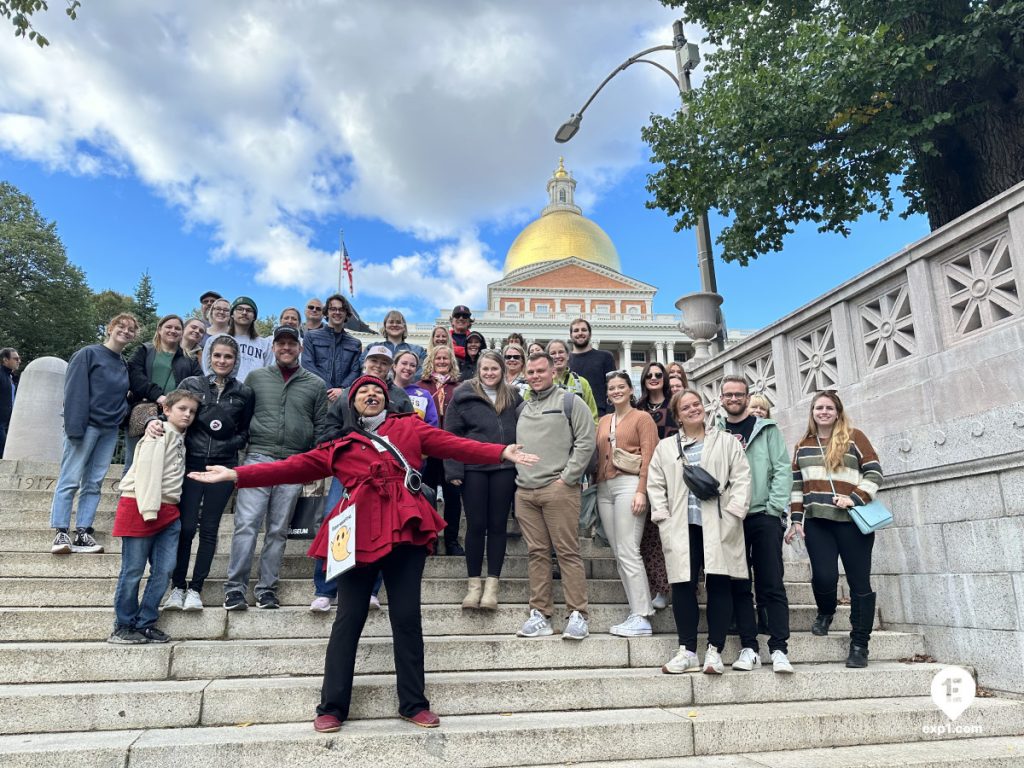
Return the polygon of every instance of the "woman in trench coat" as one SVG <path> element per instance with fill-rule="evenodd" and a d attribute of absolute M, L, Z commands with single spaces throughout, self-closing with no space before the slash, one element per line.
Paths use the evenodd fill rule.
<path fill-rule="evenodd" d="M 743 519 L 748 511 L 750 492 L 750 469 L 743 449 L 733 436 L 715 427 L 705 427 L 705 411 L 699 393 L 686 388 L 673 396 L 669 407 L 679 426 L 679 433 L 660 440 L 650 463 L 647 488 L 652 520 L 658 525 L 673 599 L 673 611 L 679 636 L 679 652 L 661 668 L 669 674 L 702 670 L 710 675 L 724 672 L 721 654 L 734 608 L 741 637 L 757 635 L 745 549 Z M 684 483 L 684 464 L 699 465 L 717 480 L 720 497 L 700 501 Z M 698 663 L 696 651 L 698 621 L 697 582 L 703 567 L 707 597 L 708 645 L 703 666 Z"/>

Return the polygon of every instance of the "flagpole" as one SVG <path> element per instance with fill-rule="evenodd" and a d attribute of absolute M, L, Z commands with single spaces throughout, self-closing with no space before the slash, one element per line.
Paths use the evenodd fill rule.
<path fill-rule="evenodd" d="M 343 229 L 339 229 L 339 255 L 338 278 L 338 284 L 337 293 L 341 294 L 342 288 L 342 276 L 344 252 L 344 233 Z"/>

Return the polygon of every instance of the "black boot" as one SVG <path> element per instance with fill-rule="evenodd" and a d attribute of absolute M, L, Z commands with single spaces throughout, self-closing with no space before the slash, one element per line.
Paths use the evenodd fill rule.
<path fill-rule="evenodd" d="M 814 590 L 814 596 L 817 609 L 817 615 L 811 630 L 812 634 L 816 636 L 826 636 L 833 620 L 837 605 L 837 598 L 835 588 L 825 592 Z"/>
<path fill-rule="evenodd" d="M 465 551 L 461 545 L 456 541 L 446 542 L 445 547 L 446 555 L 451 556 L 465 556 Z"/>
<path fill-rule="evenodd" d="M 850 635 L 851 641 L 846 666 L 850 668 L 865 668 L 868 664 L 868 647 L 875 614 L 877 593 L 858 594 L 851 595 L 851 630 Z"/>

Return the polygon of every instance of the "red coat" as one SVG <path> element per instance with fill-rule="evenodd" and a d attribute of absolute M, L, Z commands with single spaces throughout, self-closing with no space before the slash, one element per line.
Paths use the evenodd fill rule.
<path fill-rule="evenodd" d="M 305 483 L 329 476 L 337 477 L 350 494 L 325 518 L 329 520 L 349 505 L 357 505 L 356 564 L 372 563 L 389 553 L 396 544 L 432 545 L 445 524 L 434 508 L 420 495 L 410 493 L 404 486 L 404 470 L 389 452 L 379 452 L 375 443 L 355 432 L 282 461 L 236 467 L 239 488 L 293 483 Z M 505 446 L 461 438 L 426 424 L 414 414 L 390 414 L 377 431 L 385 437 L 416 467 L 416 458 L 423 454 L 438 458 L 478 464 L 498 464 Z M 308 551 L 309 556 L 327 558 L 328 526 L 325 521 Z"/>

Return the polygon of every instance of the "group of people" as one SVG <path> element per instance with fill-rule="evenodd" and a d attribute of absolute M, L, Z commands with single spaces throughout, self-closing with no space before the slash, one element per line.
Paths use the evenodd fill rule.
<path fill-rule="evenodd" d="M 870 587 L 871 535 L 860 534 L 847 510 L 872 499 L 882 475 L 868 438 L 850 426 L 838 395 L 830 391 L 813 396 L 808 427 L 792 458 L 766 400 L 750 396 L 745 378 L 727 375 L 721 384 L 721 415 L 710 423 L 703 399 L 688 385 L 683 367 L 652 362 L 644 367 L 638 389 L 609 353 L 592 348 L 590 324 L 582 317 L 571 323 L 568 340 L 529 345 L 516 333 L 494 350 L 472 327 L 471 310 L 456 306 L 449 327 L 435 327 L 426 349 L 409 343 L 402 313 L 389 312 L 382 325 L 384 339 L 365 348 L 344 328 L 352 307 L 341 294 L 307 302 L 305 326 L 291 307 L 266 341 L 250 335 L 257 308 L 247 296 L 230 302 L 211 292 L 203 295 L 204 329 L 194 353 L 183 341 L 189 323 L 162 317 L 153 341 L 139 347 L 127 363 L 121 355 L 139 331 L 136 318 L 122 313 L 108 323 L 106 342 L 81 349 L 70 360 L 65 389 L 63 458 L 51 515 L 54 553 L 101 551 L 91 527 L 120 424 L 128 418 L 139 437 L 121 485 L 113 535 L 124 537 L 111 643 L 135 644 L 170 640 L 156 625 L 168 583 L 165 610 L 199 611 L 225 505 L 238 488 L 223 607 L 245 611 L 258 531 L 266 529 L 252 598 L 257 608 L 274 609 L 288 527 L 303 484 L 330 479 L 322 525 L 308 550 L 314 562 L 312 611 L 328 611 L 337 599 L 315 729 L 336 731 L 348 716 L 358 639 L 382 582 L 387 589 L 401 717 L 428 728 L 440 723 L 425 697 L 420 589 L 426 557 L 434 553 L 466 557 L 465 610 L 495 610 L 512 512 L 528 550 L 529 613 L 517 634 L 525 639 L 553 635 L 553 580 L 559 571 L 568 613 L 561 637 L 578 642 L 589 636 L 588 588 L 578 539 L 583 485 L 595 483 L 600 524 L 611 546 L 630 607 L 611 633 L 626 637 L 652 635 L 650 617 L 672 603 L 680 650 L 661 669 L 668 674 L 696 671 L 721 675 L 726 634 L 734 621 L 742 644 L 732 669 L 749 671 L 762 665 L 757 634 L 766 634 L 774 672 L 790 674 L 788 605 L 783 576 L 782 541 L 806 536 L 818 613 L 812 632 L 826 635 L 835 613 L 840 557 L 852 590 L 850 667 L 865 667 L 876 598 Z M 329 519 L 355 506 L 355 567 L 328 582 L 325 572 Z M 702 662 L 697 658 L 698 582 L 704 575 L 709 643 Z M 140 602 L 137 591 L 148 561 L 151 577 Z M 70 526 L 75 492 L 80 500 L 73 537 Z M 457 539 L 464 509 L 466 520 L 464 548 Z M 443 499 L 443 516 L 426 487 Z"/>

